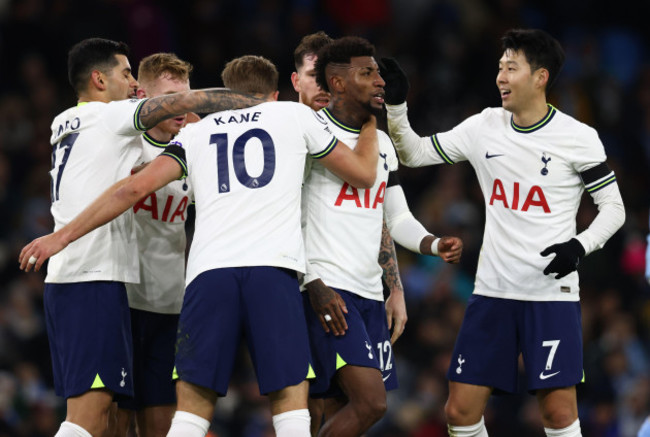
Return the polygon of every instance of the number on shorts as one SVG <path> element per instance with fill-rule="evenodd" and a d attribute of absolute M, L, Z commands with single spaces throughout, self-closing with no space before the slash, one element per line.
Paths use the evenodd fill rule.
<path fill-rule="evenodd" d="M 546 362 L 546 366 L 545 368 L 546 370 L 550 370 L 552 368 L 552 364 L 558 347 L 560 342 L 560 340 L 551 340 L 547 341 L 543 341 L 542 346 L 545 347 L 549 347 L 551 348 Z"/>
<path fill-rule="evenodd" d="M 276 162 L 274 143 L 270 135 L 264 130 L 256 128 L 247 131 L 238 137 L 234 142 L 232 149 L 232 163 L 235 175 L 240 183 L 244 186 L 253 189 L 264 187 L 270 182 L 274 175 Z M 219 193 L 230 192 L 228 144 L 228 135 L 224 133 L 214 134 L 210 136 L 210 144 L 216 145 L 217 149 L 217 169 L 218 189 Z M 256 139 L 260 141 L 262 146 L 263 160 L 263 169 L 260 175 L 254 177 L 250 175 L 246 167 L 245 156 L 245 149 L 250 139 Z"/>
<path fill-rule="evenodd" d="M 390 341 L 386 340 L 387 341 L 377 343 L 378 355 L 379 355 L 380 367 L 382 371 L 391 370 L 392 368 L 392 347 Z M 387 358 L 384 362 L 384 356 L 387 352 Z"/>

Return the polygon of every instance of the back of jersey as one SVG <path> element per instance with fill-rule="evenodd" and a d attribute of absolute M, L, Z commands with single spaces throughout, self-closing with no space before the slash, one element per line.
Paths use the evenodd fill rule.
<path fill-rule="evenodd" d="M 140 139 L 142 131 L 136 123 L 138 111 L 143 101 L 125 100 L 111 103 L 95 102 L 85 103 L 66 110 L 53 120 L 52 129 L 51 211 L 55 222 L 55 231 L 65 226 L 104 191 L 117 181 L 128 176 L 142 150 Z M 96 281 L 101 280 L 127 282 L 139 282 L 139 276 L 136 244 L 131 210 L 73 242 L 49 261 L 46 283 L 62 283 Z"/>
<path fill-rule="evenodd" d="M 321 157 L 334 147 L 337 141 L 328 129 L 325 120 L 306 106 L 292 102 L 269 102 L 250 108 L 213 114 L 181 131 L 174 142 L 186 149 L 187 174 L 194 189 L 196 205 L 196 219 L 195 232 L 188 262 L 186 284 L 190 283 L 199 273 L 216 268 L 250 266 L 277 266 L 303 272 L 305 263 L 300 223 L 301 186 L 306 153 Z"/>

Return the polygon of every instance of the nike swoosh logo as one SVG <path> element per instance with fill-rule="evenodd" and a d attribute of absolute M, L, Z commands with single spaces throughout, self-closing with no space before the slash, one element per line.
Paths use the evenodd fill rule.
<path fill-rule="evenodd" d="M 392 373 L 389 373 L 388 375 L 382 378 L 384 382 L 390 377 Z"/>
<path fill-rule="evenodd" d="M 488 159 L 496 157 L 505 156 L 502 154 L 494 154 L 490 155 L 488 151 L 487 153 L 486 151 L 485 158 Z"/>
<path fill-rule="evenodd" d="M 539 376 L 540 379 L 543 380 L 547 379 L 556 375 L 560 373 L 560 371 L 556 372 L 551 374 L 545 375 L 543 371 L 542 371 Z"/>

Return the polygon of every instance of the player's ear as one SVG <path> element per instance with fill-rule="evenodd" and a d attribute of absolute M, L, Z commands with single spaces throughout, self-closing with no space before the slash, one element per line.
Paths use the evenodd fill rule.
<path fill-rule="evenodd" d="M 97 70 L 93 70 L 91 73 L 91 81 L 94 86 L 98 89 L 102 91 L 106 89 L 106 86 L 104 74 L 101 71 Z"/>
<path fill-rule="evenodd" d="M 147 97 L 146 94 L 145 90 L 141 88 L 138 88 L 136 91 L 136 95 L 138 99 L 142 99 L 146 97 Z"/>
<path fill-rule="evenodd" d="M 331 92 L 335 91 L 338 92 L 342 92 L 345 90 L 345 86 L 343 78 L 343 77 L 340 76 L 335 74 L 328 79 L 329 81 L 329 87 Z"/>
<path fill-rule="evenodd" d="M 293 87 L 296 92 L 300 93 L 299 78 L 299 76 L 297 72 L 292 72 L 291 76 L 291 80 Z"/>
<path fill-rule="evenodd" d="M 534 73 L 535 77 L 535 81 L 537 86 L 543 89 L 547 87 L 548 84 L 549 74 L 548 70 L 544 68 L 540 68 Z"/>
<path fill-rule="evenodd" d="M 273 101 L 277 101 L 279 96 L 279 90 L 278 90 L 273 93 L 272 94 L 272 99 Z"/>

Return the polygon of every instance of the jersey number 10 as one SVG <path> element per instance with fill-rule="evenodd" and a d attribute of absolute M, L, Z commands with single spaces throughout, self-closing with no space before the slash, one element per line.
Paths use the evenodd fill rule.
<path fill-rule="evenodd" d="M 235 175 L 238 181 L 244 186 L 252 189 L 264 187 L 270 182 L 274 175 L 276 163 L 274 143 L 270 135 L 264 130 L 255 128 L 247 131 L 238 137 L 234 142 L 232 148 L 232 164 Z M 214 134 L 210 136 L 210 144 L 216 145 L 217 149 L 217 167 L 218 187 L 219 193 L 225 193 L 230 191 L 230 166 L 228 152 L 228 135 L 224 133 Z M 251 176 L 246 168 L 245 155 L 245 149 L 250 139 L 257 139 L 261 142 L 263 155 L 263 171 L 257 176 Z"/>

